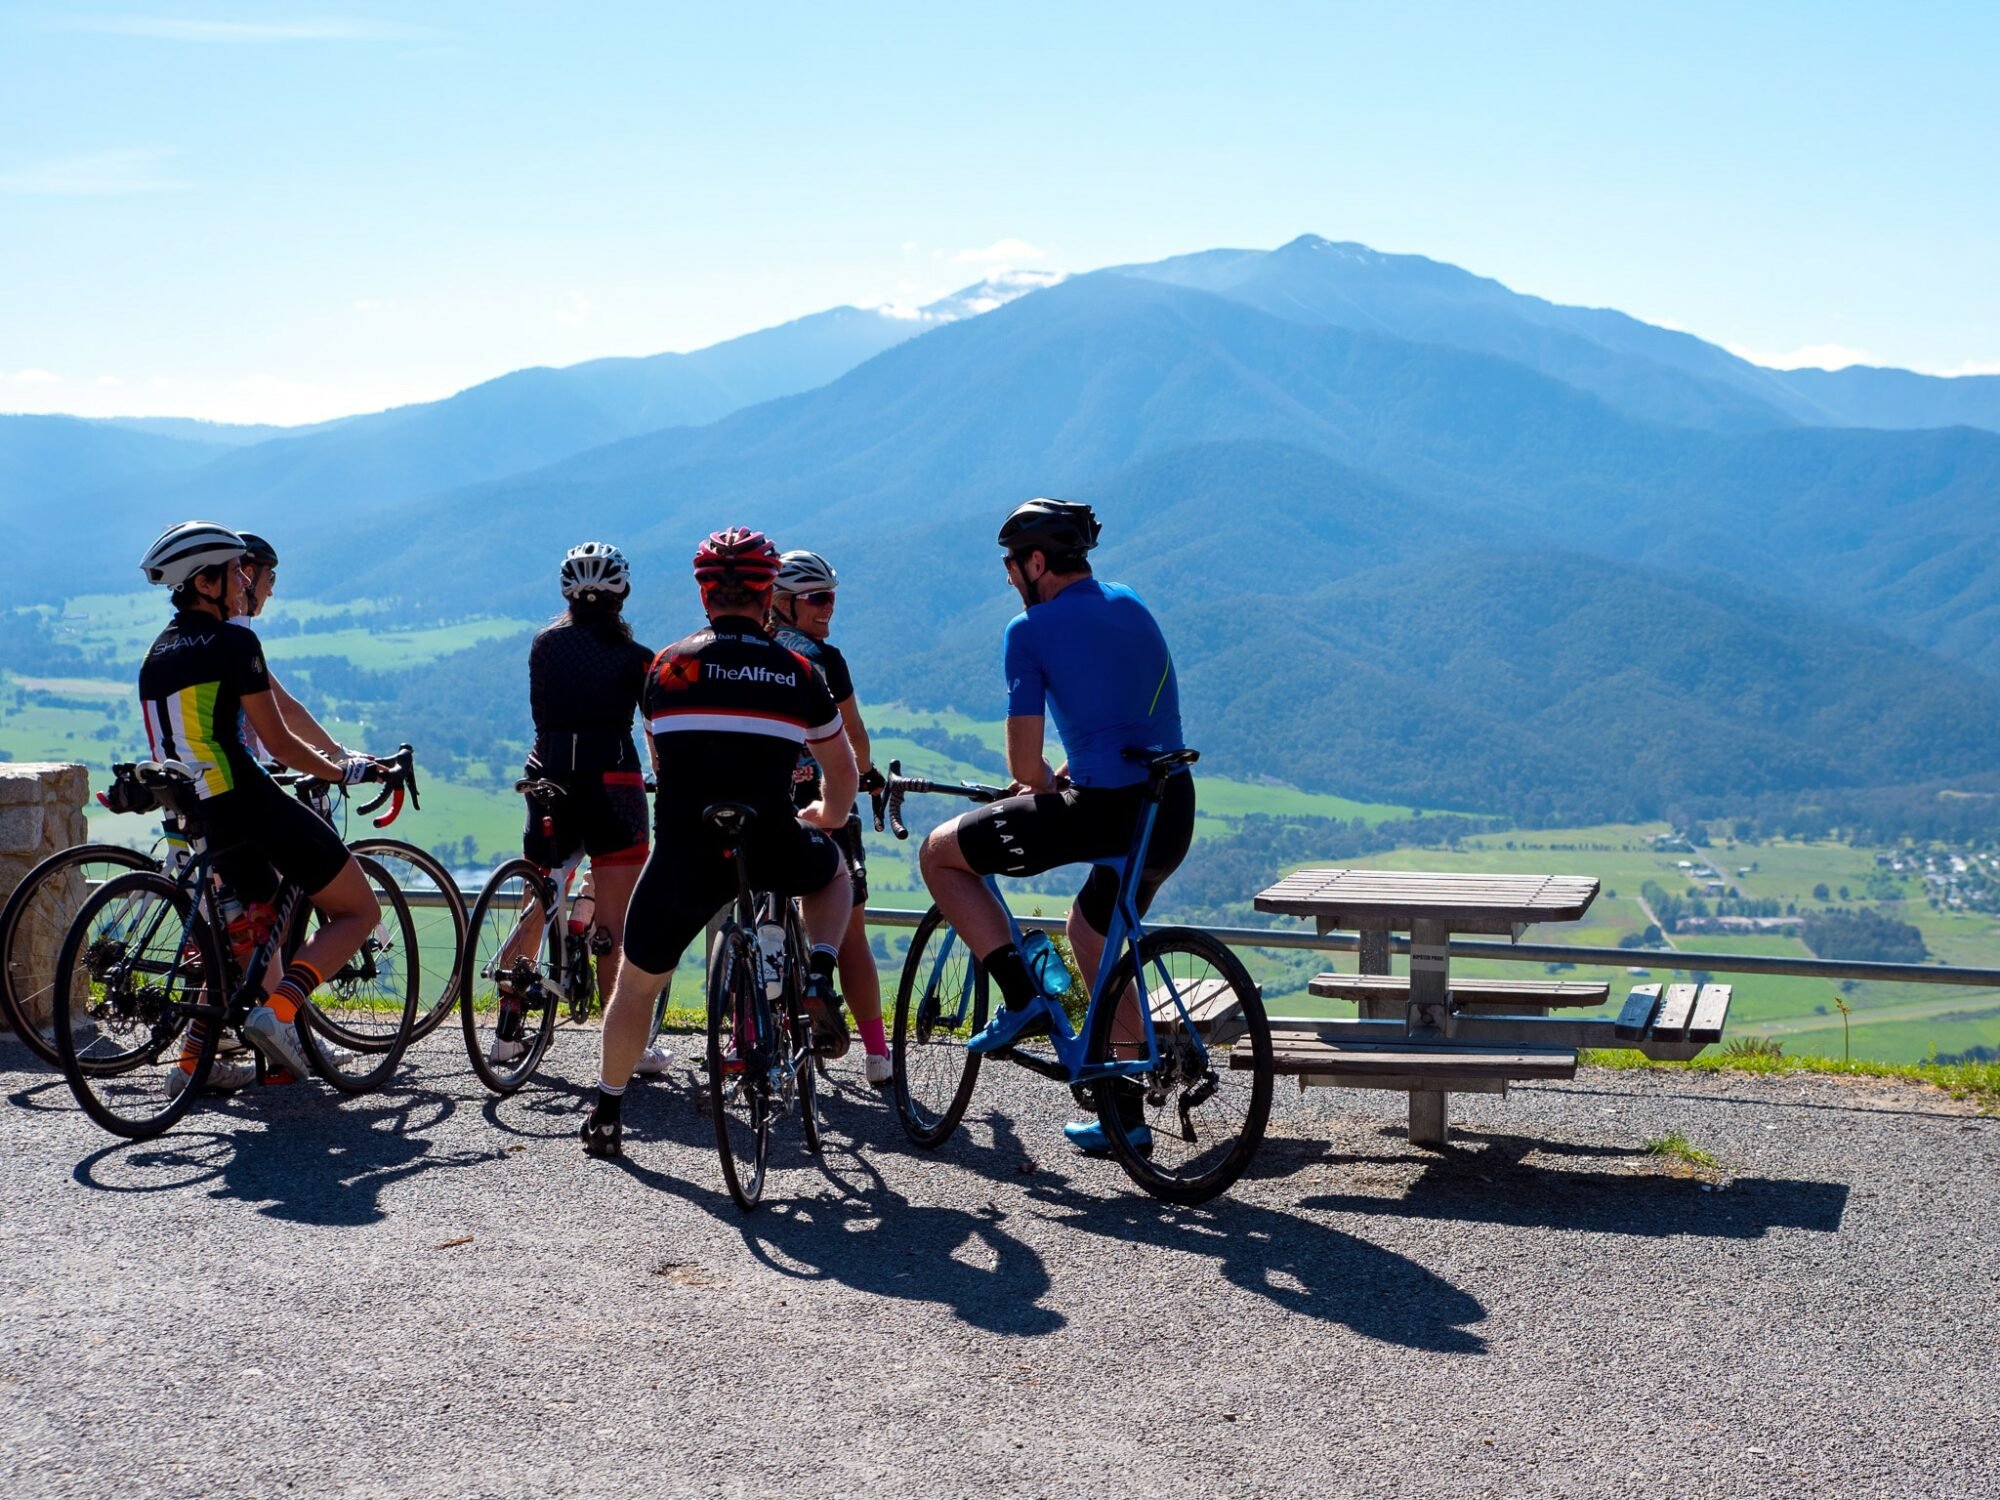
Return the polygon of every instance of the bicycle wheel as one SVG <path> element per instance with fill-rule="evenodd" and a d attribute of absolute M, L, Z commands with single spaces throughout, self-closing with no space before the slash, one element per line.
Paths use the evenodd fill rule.
<path fill-rule="evenodd" d="M 321 1078 L 342 1093 L 361 1094 L 379 1089 L 393 1074 L 409 1041 L 417 1006 L 420 961 L 413 917 L 398 887 L 371 856 L 355 856 L 381 907 L 379 918 L 357 952 L 328 977 L 301 1012 L 300 1038 L 309 1063 Z"/>
<path fill-rule="evenodd" d="M 143 871 L 117 876 L 84 900 L 65 938 L 55 967 L 53 1037 L 69 1087 L 83 1109 L 107 1132 L 141 1140 L 166 1130 L 192 1107 L 212 1067 L 226 1006 L 223 950 L 187 892 L 159 871 Z M 204 1020 L 190 1078 L 174 1089 L 183 1032 L 197 1018 Z"/>
<path fill-rule="evenodd" d="M 400 840 L 371 836 L 350 841 L 349 849 L 376 859 L 402 892 L 415 925 L 417 950 L 421 955 L 417 1009 L 410 1039 L 412 1045 L 431 1034 L 455 1008 L 469 919 L 466 903 L 455 879 L 440 861 L 417 846 Z"/>
<path fill-rule="evenodd" d="M 989 986 L 983 971 L 934 905 L 917 925 L 899 979 L 891 1050 L 894 1094 L 903 1129 L 916 1146 L 936 1148 L 955 1131 L 970 1100 L 982 1058 L 965 1050 L 965 1042 L 986 1024 Z"/>
<path fill-rule="evenodd" d="M 0 910 L 0 1002 L 7 1025 L 38 1058 L 53 1066 L 62 1066 L 52 1031 L 52 1000 L 56 964 L 65 935 L 85 898 L 107 880 L 131 871 L 157 869 L 157 863 L 145 853 L 110 844 L 85 844 L 51 855 L 30 870 Z"/>
<path fill-rule="evenodd" d="M 1167 928 L 1148 933 L 1138 944 L 1144 983 L 1134 989 L 1131 949 L 1125 951 L 1107 982 L 1108 992 L 1134 1003 L 1141 992 L 1152 1014 L 1159 1055 L 1157 1071 L 1143 1077 L 1145 1123 L 1151 1133 L 1150 1155 L 1145 1155 L 1120 1122 L 1114 1087 L 1097 1085 L 1098 1112 L 1114 1155 L 1132 1179 L 1153 1196 L 1181 1205 L 1199 1204 L 1226 1190 L 1246 1168 L 1264 1136 L 1272 1095 L 1272 1042 L 1260 991 L 1236 955 L 1217 939 L 1195 929 Z M 1098 1004 L 1087 1040 L 1087 1057 L 1096 1061 L 1111 1057 L 1118 1004 Z"/>
<path fill-rule="evenodd" d="M 819 1087 L 820 1064 L 814 1044 L 811 1022 L 803 1006 L 803 986 L 809 951 L 796 903 L 783 898 L 788 962 L 783 1011 L 787 1033 L 783 1043 L 793 1071 L 805 1149 L 815 1155 L 821 1150 L 822 1102 Z"/>
<path fill-rule="evenodd" d="M 547 957 L 548 940 L 542 915 L 545 902 L 554 903 L 549 879 L 531 862 L 517 858 L 500 866 L 488 880 L 472 909 L 459 988 L 463 1035 L 473 1069 L 487 1088 L 502 1095 L 517 1091 L 538 1069 L 554 1034 L 560 995 Z"/>
<path fill-rule="evenodd" d="M 769 1072 L 773 1037 L 767 1034 L 759 962 L 750 936 L 732 921 L 719 930 L 711 947 L 708 970 L 708 1016 L 706 1066 L 710 1109 L 725 1181 L 733 1200 L 746 1211 L 755 1208 L 762 1194 L 767 1165 L 770 1122 Z"/>

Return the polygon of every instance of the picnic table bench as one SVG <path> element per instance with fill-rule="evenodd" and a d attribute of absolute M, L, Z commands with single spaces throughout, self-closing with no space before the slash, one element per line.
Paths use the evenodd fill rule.
<path fill-rule="evenodd" d="M 1598 894 L 1598 881 L 1585 877 L 1426 873 L 1333 868 L 1296 871 L 1256 896 L 1257 910 L 1311 918 L 1321 935 L 1349 927 L 1361 934 L 1361 974 L 1324 973 L 1309 983 L 1310 994 L 1356 1002 L 1357 1020 L 1272 1016 L 1275 1070 L 1310 1086 L 1377 1087 L 1409 1092 L 1411 1142 L 1440 1147 L 1448 1138 L 1447 1103 L 1451 1092 L 1505 1092 L 1509 1081 L 1573 1077 L 1581 1047 L 1630 1047 L 1656 1058 L 1686 1058 L 1721 1038 L 1732 993 L 1730 985 L 1657 984 L 1634 986 L 1617 1016 L 1556 1016 L 1551 1011 L 1595 1008 L 1610 1002 L 1610 985 L 1602 982 L 1449 978 L 1449 944 L 1453 933 L 1505 935 L 1516 940 L 1534 922 L 1577 920 Z M 1409 933 L 1409 975 L 1389 973 L 1389 933 Z"/>

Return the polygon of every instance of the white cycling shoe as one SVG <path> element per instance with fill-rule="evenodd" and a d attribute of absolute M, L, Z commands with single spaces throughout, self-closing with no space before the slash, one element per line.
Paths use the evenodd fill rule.
<path fill-rule="evenodd" d="M 655 1077 L 666 1074 L 670 1070 L 671 1054 L 667 1049 L 656 1047 L 648 1047 L 635 1065 L 633 1071 L 635 1076 Z"/>
<path fill-rule="evenodd" d="M 526 1054 L 528 1045 L 523 1041 L 496 1037 L 489 1047 L 486 1060 L 490 1065 L 503 1066 L 514 1063 Z"/>
<path fill-rule="evenodd" d="M 255 1007 L 241 1029 L 245 1039 L 258 1048 L 269 1062 L 280 1065 L 301 1080 L 312 1077 L 312 1069 L 299 1038 L 297 1024 L 282 1021 L 267 1003 Z"/>
<path fill-rule="evenodd" d="M 212 1063 L 202 1089 L 207 1093 L 232 1093 L 249 1086 L 256 1078 L 256 1064 L 248 1056 L 218 1057 Z M 164 1081 L 165 1093 L 170 1100 L 178 1098 L 186 1089 L 194 1075 L 177 1065 L 169 1069 Z"/>
<path fill-rule="evenodd" d="M 891 1059 L 885 1055 L 866 1054 L 864 1060 L 863 1070 L 866 1083 L 872 1087 L 884 1087 L 891 1083 L 893 1078 L 893 1065 Z"/>

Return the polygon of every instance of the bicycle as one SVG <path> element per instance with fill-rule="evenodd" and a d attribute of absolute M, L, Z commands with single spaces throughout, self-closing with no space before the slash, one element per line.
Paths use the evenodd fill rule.
<path fill-rule="evenodd" d="M 790 898 L 752 891 L 742 851 L 757 810 L 747 804 L 728 802 L 705 806 L 701 817 L 722 837 L 736 873 L 738 892 L 712 939 L 707 968 L 707 1036 L 704 1066 L 709 1102 L 725 1183 L 738 1207 L 752 1211 L 761 1199 L 768 1165 L 772 1121 L 798 1105 L 805 1150 L 816 1155 L 821 1145 L 814 1030 L 802 1004 L 807 965 L 806 944 L 796 905 Z"/>
<path fill-rule="evenodd" d="M 55 970 L 53 1038 L 68 1085 L 82 1107 L 105 1130 L 133 1140 L 159 1135 L 187 1113 L 205 1088 L 225 1028 L 237 1030 L 264 996 L 259 979 L 298 950 L 305 933 L 308 894 L 288 879 L 279 882 L 269 927 L 240 961 L 226 937 L 230 912 L 242 909 L 220 878 L 201 826 L 194 771 L 178 761 L 136 763 L 125 779 L 178 819 L 188 836 L 186 856 L 174 870 L 138 870 L 114 877 L 84 900 L 66 934 Z M 407 1045 L 417 992 L 405 966 L 415 957 L 414 927 L 401 894 L 372 858 L 357 856 L 383 911 L 375 929 L 300 1011 L 300 1046 L 314 1072 L 343 1094 L 370 1092 L 389 1080 Z M 190 1075 L 178 1094 L 167 1091 L 161 1067 L 181 1066 L 181 1042 L 192 1026 L 196 1043 Z M 401 782 L 392 768 L 373 807 L 402 794 Z M 253 1051 L 259 1082 L 268 1075 L 264 1059 Z"/>
<path fill-rule="evenodd" d="M 572 888 L 585 856 L 580 848 L 555 870 L 521 857 L 504 862 L 489 877 L 472 908 L 459 985 L 461 1019 L 466 1046 L 475 1073 L 489 1090 L 505 1096 L 519 1090 L 540 1066 L 563 1010 L 574 1024 L 587 1020 L 597 990 L 593 959 L 609 952 L 608 936 L 594 921 L 594 896 L 572 897 Z M 522 778 L 514 789 L 544 809 L 543 828 L 552 832 L 555 804 L 567 793 L 559 783 L 539 778 Z M 575 915 L 582 902 L 591 902 L 592 919 Z"/>
<path fill-rule="evenodd" d="M 1098 1114 L 1113 1156 L 1140 1188 L 1165 1201 L 1192 1206 L 1225 1191 L 1244 1171 L 1262 1140 L 1272 1096 L 1273 1056 L 1270 1029 L 1257 985 L 1228 946 L 1196 928 L 1145 928 L 1136 905 L 1137 887 L 1167 778 L 1199 757 L 1193 749 L 1156 753 L 1128 750 L 1125 758 L 1148 769 L 1146 801 L 1126 856 L 1093 862 L 1118 876 L 1118 893 L 1104 949 L 1081 1022 L 1074 1024 L 1063 1001 L 1069 987 L 1068 969 L 1040 931 L 1028 939 L 1009 910 L 1009 935 L 1029 959 L 1048 1026 L 1049 1052 L 1024 1050 L 1021 1043 L 986 1055 L 1069 1085 L 1079 1105 Z M 899 981 L 892 1041 L 893 1088 L 903 1129 L 915 1145 L 932 1150 L 951 1136 L 965 1113 L 984 1058 L 964 1046 L 988 1021 L 988 983 L 983 971 L 933 904 L 915 929 Z M 984 804 L 1010 795 L 999 787 L 904 778 L 893 761 L 875 824 L 880 830 L 884 813 L 897 838 L 908 839 L 900 805 L 911 792 L 961 796 Z M 1141 1090 L 1152 1136 L 1150 1150 L 1127 1135 L 1113 1085 L 1122 1081 Z M 1120 1059 L 1114 1034 L 1120 1010 L 1135 1010 L 1144 1044 L 1141 1054 Z M 989 875 L 985 884 L 999 901 L 999 883 Z"/>
<path fill-rule="evenodd" d="M 0 1003 L 9 1026 L 31 1052 L 51 1067 L 62 1066 L 51 1028 L 31 1018 L 48 1008 L 61 942 L 84 898 L 114 876 L 132 871 L 161 869 L 179 853 L 172 835 L 163 834 L 150 851 L 95 841 L 52 854 L 32 868 L 0 909 Z M 416 917 L 424 985 L 437 974 L 436 999 L 421 1003 L 411 1042 L 427 1036 L 455 1004 L 467 919 L 464 898 L 447 870 L 432 855 L 410 843 L 377 834 L 346 840 L 350 851 L 372 857 L 392 881 L 416 909 L 443 908 L 443 921 Z M 96 799 L 114 813 L 141 813 L 156 810 L 156 801 L 131 778 L 131 764 L 114 765 L 112 785 Z M 411 747 L 404 745 L 391 760 L 402 777 L 413 808 L 419 806 Z M 299 786 L 300 795 L 332 822 L 328 784 L 310 781 L 318 796 Z M 374 824 L 386 828 L 400 812 L 400 802 Z M 360 810 L 366 815 L 382 805 L 380 798 Z M 434 961 L 449 938 L 448 959 Z M 162 841 L 170 845 L 167 858 L 159 852 Z"/>

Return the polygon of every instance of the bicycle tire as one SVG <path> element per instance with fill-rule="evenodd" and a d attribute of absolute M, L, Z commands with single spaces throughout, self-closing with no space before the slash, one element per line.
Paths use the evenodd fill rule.
<path fill-rule="evenodd" d="M 349 841 L 350 852 L 375 858 L 396 881 L 406 898 L 421 896 L 425 901 L 409 900 L 423 962 L 417 1012 L 408 1042 L 412 1046 L 430 1035 L 456 1007 L 464 950 L 469 931 L 469 912 L 462 892 L 447 868 L 436 857 L 412 843 L 378 836 L 369 836 Z M 433 911 L 432 894 L 441 895 L 450 933 L 450 952 L 440 957 L 437 939 L 447 923 L 423 920 L 417 913 Z M 420 878 L 412 881 L 398 868 L 398 861 L 408 864 Z"/>
<path fill-rule="evenodd" d="M 117 845 L 91 842 L 52 854 L 31 868 L 0 909 L 0 1003 L 7 1026 L 37 1058 L 55 1068 L 63 1065 L 51 1030 L 29 1021 L 29 1011 L 53 992 L 55 964 L 69 927 L 91 887 L 118 873 L 158 869 L 157 862 L 145 853 Z M 96 881 L 84 867 L 95 864 L 105 867 Z"/>
<path fill-rule="evenodd" d="M 785 1043 L 793 1069 L 805 1149 L 816 1156 L 821 1150 L 822 1119 L 819 1083 L 820 1065 L 810 1020 L 803 1006 L 803 984 L 807 969 L 809 951 L 796 903 L 787 898 L 776 897 L 784 902 L 787 949 L 787 978 L 784 1001 L 788 1032 Z"/>
<path fill-rule="evenodd" d="M 1146 1122 L 1152 1133 L 1151 1155 L 1142 1154 L 1121 1125 L 1113 1088 L 1100 1084 L 1096 1089 L 1098 1112 L 1114 1157 L 1138 1186 L 1161 1200 L 1191 1207 L 1226 1191 L 1250 1164 L 1267 1127 L 1273 1088 L 1272 1036 L 1259 989 L 1235 953 L 1215 937 L 1192 928 L 1163 928 L 1146 933 L 1138 943 L 1142 972 L 1150 976 L 1143 991 L 1152 1009 L 1161 1067 L 1147 1079 Z M 1086 1057 L 1096 1062 L 1110 1057 L 1117 1004 L 1098 1004 L 1086 1041 Z M 1195 1046 L 1201 1030 L 1189 1027 L 1177 996 L 1208 995 L 1201 1011 L 1212 1014 L 1204 1064 Z M 1118 996 L 1133 982 L 1133 953 L 1128 947 L 1107 979 L 1107 992 Z M 1232 1067 L 1236 1051 L 1247 1044 L 1253 1052 L 1249 1070 Z M 1206 1142 L 1195 1131 L 1195 1109 L 1212 1137 Z M 1215 985 L 1225 986 L 1232 999 L 1217 1008 Z M 1247 1089 L 1237 1083 L 1246 1071 L 1251 1076 Z"/>
<path fill-rule="evenodd" d="M 757 1043 L 762 986 L 754 940 L 732 921 L 718 930 L 710 950 L 708 972 L 706 1065 L 710 1111 L 725 1183 L 733 1200 L 746 1212 L 756 1209 L 767 1177 L 771 1117 L 768 1067 L 759 1056 L 773 1038 Z M 729 1071 L 727 1061 L 734 1056 L 737 1070 Z"/>
<path fill-rule="evenodd" d="M 329 977 L 301 1011 L 301 1046 L 314 1072 L 337 1091 L 354 1096 L 376 1091 L 390 1080 L 410 1041 L 418 1000 L 420 954 L 413 917 L 399 888 L 374 858 L 357 854 L 356 861 L 374 888 L 381 914 L 360 950 Z"/>
<path fill-rule="evenodd" d="M 103 1129 L 127 1139 L 148 1139 L 167 1130 L 194 1106 L 213 1066 L 227 1004 L 223 949 L 187 891 L 159 871 L 137 871 L 113 879 L 82 902 L 57 961 L 54 1035 L 66 1081 L 81 1107 Z M 154 1064 L 177 1042 L 197 1010 L 209 1017 L 191 1076 L 177 1095 L 167 1095 L 165 1073 Z M 118 1050 L 116 1068 L 86 1069 L 82 1051 L 102 1039 Z M 135 972 L 163 975 L 166 983 L 139 994 L 131 982 Z M 91 992 L 95 1003 L 78 1007 L 77 996 Z M 127 962 L 121 962 L 132 950 L 134 933 L 141 950 Z M 80 969 L 94 976 L 79 990 Z M 191 994 L 184 985 L 191 976 L 195 982 Z M 177 1053 L 167 1069 L 179 1066 Z"/>
<path fill-rule="evenodd" d="M 551 895 L 549 878 L 532 862 L 518 858 L 502 864 L 487 881 L 472 909 L 461 972 L 459 1001 L 463 1035 L 473 1071 L 491 1092 L 508 1096 L 522 1087 L 540 1066 L 554 1036 L 559 998 L 548 971 L 546 930 L 537 936 L 533 952 L 508 952 L 531 902 L 538 913 Z M 500 1037 L 501 997 L 496 984 L 504 956 L 506 967 L 520 977 L 511 982 L 511 995 L 520 1001 L 520 1029 L 517 1038 Z M 500 1039 L 522 1041 L 525 1050 L 514 1058 L 495 1062 L 491 1055 Z"/>
<path fill-rule="evenodd" d="M 922 1149 L 935 1149 L 953 1134 L 968 1107 L 981 1066 L 981 1057 L 965 1050 L 965 1041 L 986 1024 L 990 988 L 985 975 L 933 905 L 914 931 L 898 984 L 891 1050 L 893 1091 L 900 1121 L 908 1138 Z M 956 996 L 948 1017 L 942 1012 L 948 996 Z M 935 944 L 942 958 L 931 956 Z"/>

